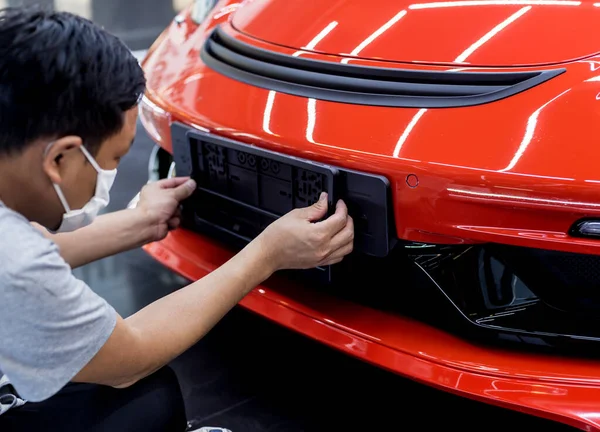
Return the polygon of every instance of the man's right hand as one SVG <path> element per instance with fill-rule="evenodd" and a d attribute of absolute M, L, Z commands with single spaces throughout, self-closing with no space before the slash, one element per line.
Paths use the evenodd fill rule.
<path fill-rule="evenodd" d="M 196 343 L 209 332 L 212 327 L 246 295 L 274 272 L 283 269 L 302 269 L 337 263 L 353 250 L 354 226 L 343 201 L 337 202 L 335 214 L 324 220 L 327 213 L 327 197 L 323 195 L 318 202 L 310 207 L 295 209 L 272 223 L 249 245 L 224 264 L 200 279 L 156 301 L 124 320 L 119 316 L 111 336 L 96 355 L 73 380 L 77 382 L 96 383 L 120 388 L 129 385 L 161 368 Z"/>
<path fill-rule="evenodd" d="M 338 201 L 335 213 L 326 219 L 320 220 L 327 215 L 328 205 L 327 194 L 323 193 L 318 202 L 308 207 L 295 209 L 269 225 L 257 239 L 262 249 L 274 267 L 274 271 L 285 269 L 305 269 L 334 264 L 338 263 L 353 250 L 354 230 L 353 220 L 348 214 L 348 208 L 342 200 Z"/>

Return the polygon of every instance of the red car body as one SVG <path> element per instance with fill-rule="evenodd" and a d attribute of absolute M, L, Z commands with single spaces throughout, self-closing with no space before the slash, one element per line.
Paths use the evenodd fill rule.
<path fill-rule="evenodd" d="M 202 23 L 193 22 L 187 9 L 179 15 L 154 44 L 143 63 L 149 86 L 141 111 L 144 126 L 165 152 L 173 153 L 171 126 L 177 123 L 195 130 L 274 152 L 357 171 L 385 176 L 389 182 L 391 222 L 395 239 L 408 244 L 466 248 L 493 243 L 528 251 L 551 251 L 592 260 L 600 254 L 600 240 L 579 230 L 581 222 L 600 220 L 600 147 L 598 143 L 600 95 L 600 48 L 598 26 L 600 3 L 565 0 L 463 0 L 452 1 L 274 0 L 237 1 L 220 0 Z M 449 392 L 589 430 L 600 430 L 600 362 L 583 354 L 564 355 L 520 347 L 485 344 L 413 317 L 310 288 L 309 283 L 277 275 L 249 294 L 240 305 L 271 320 L 377 366 Z M 289 92 L 281 87 L 249 83 L 208 65 L 201 50 L 217 29 L 227 39 L 288 58 L 403 71 L 462 73 L 555 73 L 551 78 L 493 100 L 451 105 L 445 95 L 439 101 L 391 104 L 336 100 L 336 93 L 305 97 L 301 86 Z M 188 279 L 199 279 L 231 257 L 237 250 L 202 233 L 181 229 L 145 248 L 154 258 Z M 390 283 L 398 290 L 419 290 L 406 282 L 400 270 Z M 363 288 L 367 291 L 385 283 L 374 274 Z M 586 333 L 580 339 L 595 339 Z"/>

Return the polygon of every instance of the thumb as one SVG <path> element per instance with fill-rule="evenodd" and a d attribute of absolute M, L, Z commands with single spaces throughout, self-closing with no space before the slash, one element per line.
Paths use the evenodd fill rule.
<path fill-rule="evenodd" d="M 306 218 L 310 221 L 316 221 L 324 218 L 327 213 L 328 207 L 327 194 L 326 192 L 322 192 L 318 201 L 312 205 L 304 209 L 304 213 Z"/>
<path fill-rule="evenodd" d="M 196 181 L 190 179 L 182 184 L 172 189 L 174 196 L 177 201 L 182 201 L 192 195 L 196 188 Z"/>

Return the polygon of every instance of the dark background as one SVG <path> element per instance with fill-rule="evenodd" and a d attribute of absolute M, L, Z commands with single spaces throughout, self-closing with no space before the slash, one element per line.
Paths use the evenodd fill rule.
<path fill-rule="evenodd" d="M 202 341 L 171 364 L 179 377 L 189 416 L 196 425 L 229 427 L 234 432 L 333 431 L 409 431 L 422 430 L 501 431 L 516 427 L 524 429 L 543 428 L 547 431 L 568 430 L 565 427 L 464 399 L 420 385 L 362 363 L 277 326 L 237 307 Z M 155 300 L 185 285 L 186 281 L 156 263 L 141 250 L 135 250 L 77 269 L 75 273 L 112 304 L 125 318 Z M 0 0 L 0 6 L 39 3 L 86 15 L 120 37 L 134 50 L 146 49 L 175 15 L 184 1 L 160 0 L 68 0 L 32 1 Z M 139 125 L 138 138 L 130 153 L 121 164 L 108 211 L 122 209 L 146 181 L 148 158 L 153 145 Z"/>

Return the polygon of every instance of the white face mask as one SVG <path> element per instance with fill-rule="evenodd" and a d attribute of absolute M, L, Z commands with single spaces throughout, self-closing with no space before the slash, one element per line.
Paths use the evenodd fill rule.
<path fill-rule="evenodd" d="M 61 225 L 55 232 L 70 232 L 88 225 L 93 222 L 99 212 L 109 204 L 110 198 L 110 190 L 114 182 L 117 173 L 117 169 L 109 170 L 104 170 L 100 167 L 92 156 L 85 147 L 80 146 L 81 150 L 90 163 L 98 173 L 95 193 L 91 200 L 81 209 L 71 210 L 63 193 L 59 185 L 54 184 L 54 187 L 65 211 Z"/>

